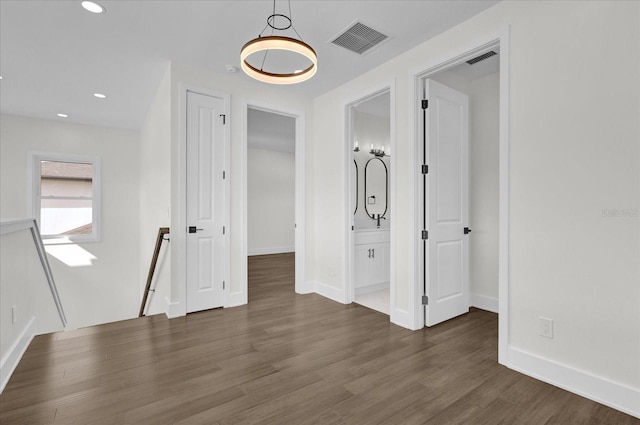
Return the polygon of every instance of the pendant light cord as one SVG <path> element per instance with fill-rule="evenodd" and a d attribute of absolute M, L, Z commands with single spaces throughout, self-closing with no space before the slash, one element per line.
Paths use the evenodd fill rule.
<path fill-rule="evenodd" d="M 293 25 L 292 13 L 291 8 L 291 0 L 288 0 L 289 17 L 286 17 L 289 19 L 290 25 L 289 25 L 293 30 L 301 41 L 304 41 L 300 34 L 297 31 Z M 271 31 L 271 35 L 272 37 L 276 29 L 273 25 L 270 25 L 268 18 L 267 24 L 259 34 L 257 38 L 260 38 L 264 32 L 267 28 L 267 27 L 271 26 L 272 30 Z M 264 71 L 264 66 L 269 50 L 265 50 L 265 51 L 260 68 L 261 71 Z M 273 0 L 273 6 L 271 18 L 276 16 L 276 0 Z M 283 16 L 282 14 L 278 16 Z M 277 30 L 282 30 L 281 28 Z"/>
<path fill-rule="evenodd" d="M 298 36 L 301 41 L 304 41 L 293 25 L 293 21 L 291 7 L 291 0 L 288 0 L 289 12 L 289 18 L 291 21 L 291 27 Z M 274 1 L 274 9 L 275 7 L 275 0 Z"/>

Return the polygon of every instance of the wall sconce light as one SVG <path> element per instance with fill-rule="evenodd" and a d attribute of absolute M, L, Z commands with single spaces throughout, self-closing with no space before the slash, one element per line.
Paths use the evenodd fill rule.
<path fill-rule="evenodd" d="M 381 157 L 390 156 L 390 155 L 385 153 L 384 146 L 382 146 L 379 148 L 373 146 L 375 145 L 371 144 L 371 148 L 369 153 L 377 157 Z"/>

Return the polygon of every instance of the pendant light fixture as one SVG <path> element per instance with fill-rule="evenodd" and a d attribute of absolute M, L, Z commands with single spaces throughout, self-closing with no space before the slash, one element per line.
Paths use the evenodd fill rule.
<path fill-rule="evenodd" d="M 292 25 L 290 1 L 289 2 L 289 16 L 275 12 L 275 0 L 273 0 L 273 12 L 267 19 L 267 24 L 258 37 L 248 42 L 242 47 L 240 55 L 242 69 L 249 76 L 260 81 L 273 84 L 293 84 L 305 81 L 313 77 L 317 70 L 317 56 L 313 48 L 301 40 L 300 36 Z M 311 63 L 307 68 L 282 73 L 266 71 L 264 67 L 270 50 L 284 51 L 296 54 L 308 59 Z M 260 67 L 251 65 L 247 60 L 250 56 L 264 51 Z M 299 39 L 281 35 L 274 35 L 275 31 L 285 31 L 290 28 L 295 32 Z M 272 29 L 271 34 L 266 36 L 261 35 L 270 27 Z M 277 20 L 281 22 L 279 26 Z"/>

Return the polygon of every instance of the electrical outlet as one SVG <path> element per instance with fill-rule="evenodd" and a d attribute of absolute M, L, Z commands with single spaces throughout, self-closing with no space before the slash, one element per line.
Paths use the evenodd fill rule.
<path fill-rule="evenodd" d="M 552 339 L 553 337 L 553 320 L 548 318 L 540 317 L 539 318 L 539 335 L 545 337 Z"/>
<path fill-rule="evenodd" d="M 17 309 L 16 305 L 13 305 L 12 308 L 12 324 L 15 324 L 17 320 L 17 313 L 16 309 Z"/>

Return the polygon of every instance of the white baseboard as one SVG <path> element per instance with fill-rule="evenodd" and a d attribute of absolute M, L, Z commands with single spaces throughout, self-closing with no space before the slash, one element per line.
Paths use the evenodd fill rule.
<path fill-rule="evenodd" d="M 35 315 L 29 322 L 18 338 L 14 342 L 9 349 L 0 362 L 0 393 L 3 392 L 10 378 L 25 352 L 36 334 Z"/>
<path fill-rule="evenodd" d="M 170 319 L 178 317 L 185 316 L 186 312 L 181 308 L 180 302 L 171 302 L 169 298 L 165 296 L 165 315 Z M 248 302 L 247 298 L 245 293 L 232 293 L 225 297 L 224 304 L 223 308 L 228 308 L 235 307 L 247 304 Z"/>
<path fill-rule="evenodd" d="M 508 367 L 524 374 L 600 403 L 638 418 L 640 418 L 640 390 L 625 386 L 555 362 L 509 346 L 508 353 Z"/>
<path fill-rule="evenodd" d="M 364 286 L 359 288 L 355 288 L 355 294 L 357 295 L 361 295 L 379 291 L 386 289 L 389 290 L 390 285 L 388 281 L 386 283 Z"/>
<path fill-rule="evenodd" d="M 296 289 L 296 293 L 301 294 L 301 295 L 313 293 L 315 292 L 314 287 L 314 282 L 310 281 L 307 281 L 299 288 Z"/>
<path fill-rule="evenodd" d="M 344 291 L 317 281 L 314 284 L 315 292 L 320 295 L 330 299 L 339 303 L 346 304 Z"/>
<path fill-rule="evenodd" d="M 225 298 L 224 308 L 228 308 L 235 307 L 248 304 L 248 300 L 246 292 L 237 292 L 233 293 L 229 293 Z"/>
<path fill-rule="evenodd" d="M 295 246 L 287 246 L 285 247 L 268 247 L 264 248 L 248 249 L 248 256 L 266 255 L 275 254 L 295 252 Z"/>
<path fill-rule="evenodd" d="M 421 328 L 414 326 L 412 318 L 408 312 L 404 310 L 396 308 L 391 309 L 390 319 L 391 323 L 402 327 L 411 330 L 417 330 Z"/>
<path fill-rule="evenodd" d="M 168 298 L 170 297 L 165 297 L 166 306 L 165 311 L 166 316 L 170 319 L 182 316 L 184 316 L 184 313 L 180 311 L 180 306 L 178 302 L 173 302 Z"/>
<path fill-rule="evenodd" d="M 487 296 L 475 294 L 470 294 L 470 305 L 477 308 L 495 313 L 499 313 L 499 302 L 498 298 L 495 298 Z"/>

